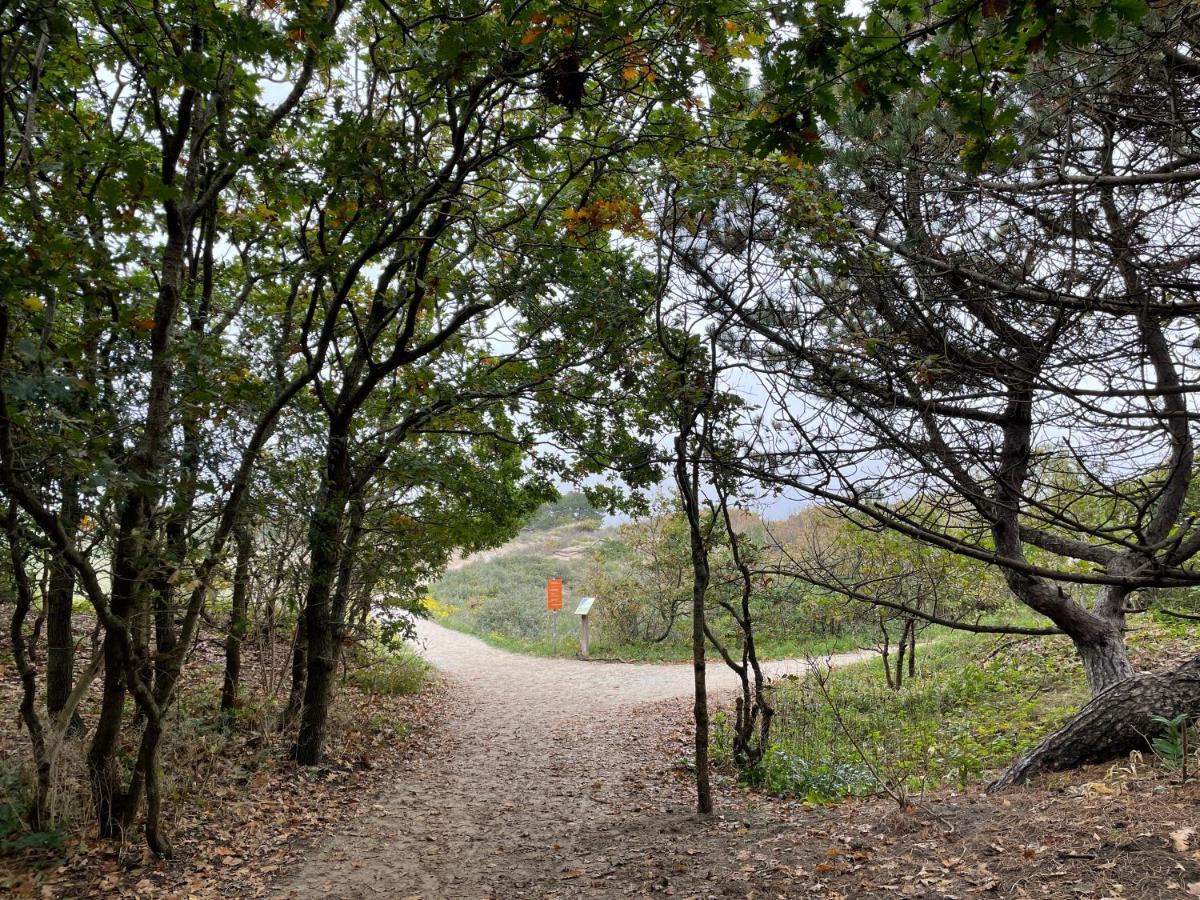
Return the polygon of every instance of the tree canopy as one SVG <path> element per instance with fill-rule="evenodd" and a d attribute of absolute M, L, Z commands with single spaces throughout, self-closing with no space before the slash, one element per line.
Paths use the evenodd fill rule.
<path fill-rule="evenodd" d="M 673 481 L 682 514 L 656 525 L 678 541 L 629 583 L 672 581 L 662 608 L 628 603 L 630 633 L 649 634 L 690 615 L 697 670 L 697 775 L 708 778 L 703 654 L 710 645 L 741 677 L 738 760 L 758 763 L 772 716 L 754 646 L 755 599 L 777 578 L 806 582 L 875 611 L 885 639 L 915 650 L 916 623 L 1068 635 L 1096 697 L 1070 735 L 1072 761 L 1107 753 L 1154 728 L 1125 636 L 1163 591 L 1199 585 L 1200 525 L 1195 470 L 1200 62 L 1196 14 L 1186 2 L 993 0 L 735 3 L 304 0 L 0 4 L 0 473 L 13 649 L 36 780 L 32 825 L 52 819 L 52 774 L 65 741 L 87 731 L 86 774 L 101 835 L 116 838 L 138 825 L 153 852 L 169 856 L 161 744 L 201 630 L 223 616 L 225 725 L 238 703 L 241 642 L 257 627 L 288 632 L 290 691 L 274 726 L 295 735 L 290 754 L 303 766 L 321 762 L 339 665 L 355 640 L 402 634 L 424 607 L 425 587 L 456 560 L 533 529 L 601 520 L 603 510 L 647 511 L 654 486 Z M 789 494 L 853 523 L 807 558 L 739 525 L 738 507 Z M 72 628 L 79 594 L 96 624 L 96 652 L 78 660 Z M 979 624 L 1010 597 L 1036 622 Z M 1174 683 L 1154 695 L 1194 714 L 1195 693 Z M 34 658 L 43 619 L 48 641 L 44 676 Z M 728 630 L 715 632 L 705 612 L 715 603 Z"/>

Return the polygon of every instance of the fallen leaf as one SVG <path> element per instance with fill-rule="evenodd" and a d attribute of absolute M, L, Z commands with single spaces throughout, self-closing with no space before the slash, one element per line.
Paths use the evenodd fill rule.
<path fill-rule="evenodd" d="M 1170 833 L 1170 840 L 1173 850 L 1177 852 L 1185 852 L 1189 850 L 1192 840 L 1196 834 L 1196 829 L 1193 827 L 1185 827 L 1176 830 Z"/>

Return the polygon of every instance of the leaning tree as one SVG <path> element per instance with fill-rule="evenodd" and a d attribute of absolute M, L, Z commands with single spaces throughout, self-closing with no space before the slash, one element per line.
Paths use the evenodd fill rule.
<path fill-rule="evenodd" d="M 963 166 L 978 138 L 963 133 L 957 113 L 930 106 L 923 91 L 898 96 L 890 112 L 850 110 L 825 137 L 827 157 L 818 170 L 798 163 L 794 173 L 748 176 L 734 195 L 676 243 L 720 311 L 733 314 L 742 328 L 728 347 L 754 361 L 767 401 L 759 445 L 738 464 L 770 485 L 794 488 L 932 545 L 998 567 L 1012 595 L 1072 640 L 1096 699 L 1011 773 L 1005 783 L 1044 767 L 1071 765 L 1140 745 L 1154 729 L 1151 717 L 1200 709 L 1195 661 L 1168 676 L 1136 675 L 1124 644 L 1129 617 L 1144 612 L 1153 588 L 1195 585 L 1200 578 L 1194 459 L 1196 199 L 1200 154 L 1194 138 L 1200 95 L 1194 16 L 1186 5 L 1168 5 L 1132 25 L 1107 24 L 1104 40 L 1032 62 L 1023 79 L 1004 83 L 990 99 L 1011 112 L 988 133 L 995 145 L 1016 148 L 984 175 Z"/>

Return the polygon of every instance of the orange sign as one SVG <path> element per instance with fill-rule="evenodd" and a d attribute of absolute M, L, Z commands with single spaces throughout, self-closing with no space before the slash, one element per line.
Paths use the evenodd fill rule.
<path fill-rule="evenodd" d="M 561 610 L 563 606 L 563 585 L 561 579 L 550 579 L 547 585 L 547 606 L 548 610 L 555 611 Z"/>

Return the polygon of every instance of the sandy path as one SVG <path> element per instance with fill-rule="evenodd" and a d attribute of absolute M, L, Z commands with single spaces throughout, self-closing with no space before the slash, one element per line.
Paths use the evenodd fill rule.
<path fill-rule="evenodd" d="M 724 820 L 698 824 L 680 783 L 666 775 L 662 733 L 680 726 L 679 702 L 664 716 L 655 703 L 689 697 L 693 670 L 688 665 L 603 663 L 529 657 L 497 650 L 472 637 L 429 623 L 421 623 L 418 636 L 428 658 L 448 679 L 455 696 L 451 717 L 412 769 L 383 784 L 369 814 L 344 831 L 330 835 L 306 854 L 304 864 L 278 885 L 277 897 L 418 897 L 431 899 L 464 897 L 623 896 L 659 891 L 676 893 L 669 881 L 697 881 L 680 889 L 713 888 L 714 873 L 688 872 L 685 864 L 674 860 L 664 874 L 654 847 L 663 840 L 679 841 L 685 831 L 702 840 L 720 840 Z M 737 684 L 733 675 L 718 661 L 708 669 L 710 692 L 719 700 Z M 802 672 L 803 661 L 784 661 L 768 666 L 772 675 Z M 868 654 L 854 653 L 830 657 L 832 665 L 846 665 Z"/>

